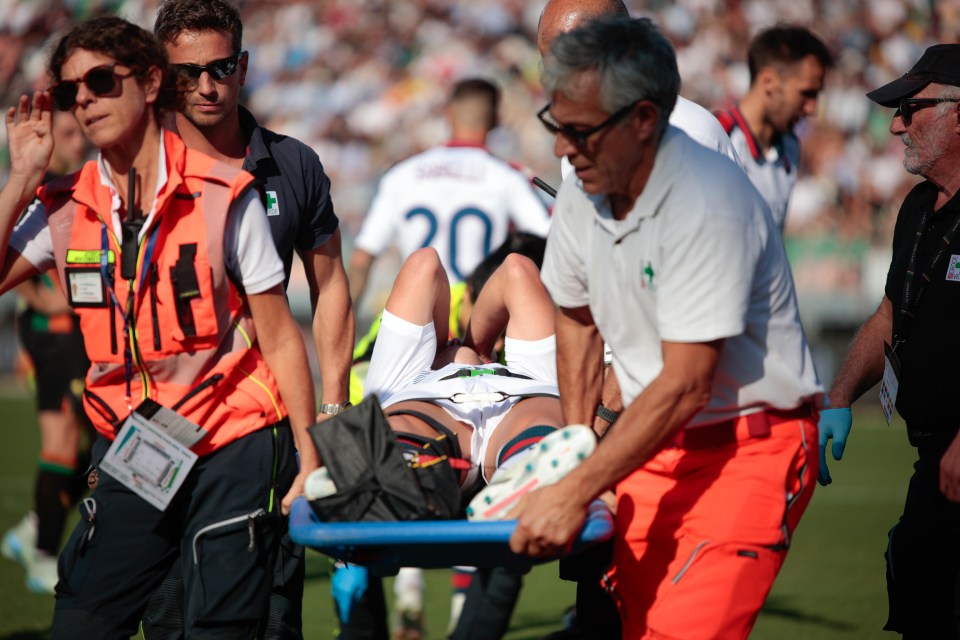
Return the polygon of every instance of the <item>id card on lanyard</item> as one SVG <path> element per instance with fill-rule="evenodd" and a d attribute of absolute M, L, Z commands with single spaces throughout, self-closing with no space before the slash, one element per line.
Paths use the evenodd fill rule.
<path fill-rule="evenodd" d="M 892 423 L 895 410 L 896 399 L 899 387 L 900 367 L 899 359 L 891 346 L 885 342 L 884 347 L 885 352 L 883 377 L 881 382 L 880 393 L 880 397 L 881 407 L 888 426 Z"/>
<path fill-rule="evenodd" d="M 160 510 L 165 510 L 183 483 L 198 458 L 188 447 L 200 440 L 207 432 L 169 409 L 148 400 L 130 414 L 101 463 L 101 467 L 130 490 Z"/>

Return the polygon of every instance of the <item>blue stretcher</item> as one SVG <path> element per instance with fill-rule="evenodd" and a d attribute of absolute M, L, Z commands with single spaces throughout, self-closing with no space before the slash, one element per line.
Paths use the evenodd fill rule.
<path fill-rule="evenodd" d="M 463 520 L 442 521 L 368 522 L 320 522 L 305 498 L 300 497 L 292 504 L 289 523 L 290 536 L 295 542 L 340 560 L 366 566 L 376 575 L 394 575 L 402 567 L 440 568 L 460 565 L 488 568 L 499 566 L 518 573 L 525 573 L 531 566 L 552 559 L 532 559 L 509 551 L 508 540 L 516 525 L 516 520 L 475 522 Z M 573 554 L 611 538 L 614 532 L 613 518 L 608 508 L 598 500 L 591 505 L 585 524 L 571 550 Z"/>

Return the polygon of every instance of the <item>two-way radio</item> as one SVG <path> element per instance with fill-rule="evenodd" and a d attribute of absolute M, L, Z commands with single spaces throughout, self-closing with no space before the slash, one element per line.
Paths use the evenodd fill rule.
<path fill-rule="evenodd" d="M 127 218 L 121 222 L 122 237 L 121 254 L 121 275 L 123 279 L 132 280 L 136 277 L 136 271 L 139 248 L 139 235 L 144 222 L 141 209 L 136 205 L 136 169 L 131 166 L 128 173 L 128 187 Z"/>

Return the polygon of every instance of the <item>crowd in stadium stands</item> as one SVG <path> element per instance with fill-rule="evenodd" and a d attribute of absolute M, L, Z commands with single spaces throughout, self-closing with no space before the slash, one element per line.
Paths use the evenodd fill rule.
<path fill-rule="evenodd" d="M 451 84 L 466 75 L 492 77 L 504 88 L 501 124 L 489 141 L 497 154 L 523 164 L 554 186 L 560 180 L 551 138 L 533 117 L 546 100 L 540 88 L 536 28 L 543 2 L 516 0 L 242 0 L 246 46 L 255 61 L 247 78 L 245 101 L 263 125 L 298 138 L 315 148 L 332 180 L 334 200 L 347 240 L 358 231 L 381 174 L 396 162 L 447 138 L 440 109 Z M 782 20 L 813 28 L 837 56 L 837 69 L 828 75 L 817 116 L 801 123 L 802 173 L 791 200 L 785 234 L 802 303 L 825 312 L 807 320 L 809 332 L 817 333 L 816 320 L 837 313 L 853 327 L 873 310 L 857 307 L 857 300 L 876 301 L 884 279 L 893 224 L 898 205 L 915 180 L 901 169 L 902 144 L 887 132 L 893 111 L 869 103 L 864 92 L 902 75 L 930 44 L 960 39 L 960 3 L 905 0 L 627 0 L 632 16 L 650 15 L 675 44 L 683 85 L 680 94 L 714 111 L 728 106 L 748 88 L 745 48 L 753 32 Z M 156 0 L 0 0 L 0 103 L 10 105 L 21 92 L 46 83 L 41 76 L 52 35 L 72 20 L 113 11 L 150 29 L 156 12 Z M 0 155 L 0 182 L 4 179 L 5 158 Z M 5 141 L 0 140 L 0 154 L 7 153 Z"/>

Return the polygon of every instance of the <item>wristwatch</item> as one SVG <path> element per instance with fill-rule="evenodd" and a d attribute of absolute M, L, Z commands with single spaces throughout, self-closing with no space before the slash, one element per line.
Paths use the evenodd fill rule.
<path fill-rule="evenodd" d="M 619 418 L 619 413 L 615 412 L 601 404 L 597 407 L 596 415 L 602 419 L 612 424 L 614 422 Z"/>
<path fill-rule="evenodd" d="M 337 415 L 353 405 L 348 401 L 336 404 L 320 404 L 319 413 L 330 415 Z"/>

